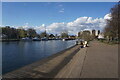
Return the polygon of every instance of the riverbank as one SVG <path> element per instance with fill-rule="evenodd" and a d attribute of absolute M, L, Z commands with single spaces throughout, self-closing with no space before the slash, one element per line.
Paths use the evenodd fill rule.
<path fill-rule="evenodd" d="M 53 78 L 68 62 L 69 64 L 69 62 L 73 57 L 79 50 L 80 49 L 80 45 L 77 45 L 73 46 L 56 54 L 53 55 L 42 60 L 38 61 L 37 62 L 26 66 L 14 71 L 8 73 L 3 75 L 3 78 Z"/>
<path fill-rule="evenodd" d="M 0 39 L 0 42 L 9 42 L 20 41 L 20 39 Z"/>
<path fill-rule="evenodd" d="M 118 78 L 118 45 L 110 45 L 103 43 L 102 43 L 98 41 L 92 41 L 89 43 L 89 47 L 84 48 L 80 49 L 80 45 L 77 45 L 65 50 L 64 51 L 59 53 L 37 62 L 19 69 L 8 73 L 4 75 L 3 74 L 3 78 L 39 78 L 56 78 L 61 80 L 64 79 L 68 79 L 72 78 L 76 79 L 85 78 L 96 78 L 94 79 L 101 78 L 111 78 L 115 80 Z"/>
<path fill-rule="evenodd" d="M 98 41 L 106 44 L 113 45 L 120 44 L 120 41 L 115 41 L 114 39 L 114 41 L 102 40 L 98 40 Z"/>
<path fill-rule="evenodd" d="M 0 42 L 8 42 L 21 41 L 43 41 L 56 40 L 64 40 L 62 39 L 54 39 L 42 40 L 38 39 L 40 40 L 36 40 L 32 39 L 28 40 L 16 39 L 0 39 Z M 76 40 L 74 39 L 65 39 L 65 41 Z"/>

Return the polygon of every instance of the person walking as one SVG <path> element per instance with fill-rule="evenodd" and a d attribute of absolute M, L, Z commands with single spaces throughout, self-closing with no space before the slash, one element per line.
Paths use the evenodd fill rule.
<path fill-rule="evenodd" d="M 83 45 L 84 43 L 84 47 L 87 47 L 88 45 L 87 46 L 88 42 L 86 41 L 84 41 Z"/>

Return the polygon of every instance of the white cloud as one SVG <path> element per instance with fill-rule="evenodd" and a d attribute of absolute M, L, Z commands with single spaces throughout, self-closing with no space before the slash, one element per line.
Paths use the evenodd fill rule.
<path fill-rule="evenodd" d="M 95 19 L 91 17 L 85 17 L 87 16 L 83 17 L 80 17 L 73 21 L 66 23 L 63 22 L 59 23 L 53 23 L 47 26 L 44 25 L 46 24 L 42 24 L 41 26 L 37 26 L 33 28 L 39 33 L 42 32 L 46 31 L 45 30 L 45 28 L 46 26 L 46 30 L 48 33 L 59 34 L 62 32 L 66 32 L 66 31 L 70 34 L 76 34 L 80 31 L 85 30 L 90 30 L 94 29 L 99 30 L 103 30 L 104 26 L 105 28 L 106 23 L 106 19 L 110 19 L 109 16 L 111 14 L 106 14 L 104 18 L 95 18 Z M 22 28 L 27 29 L 31 27 L 28 27 L 28 23 L 26 23 L 24 27 L 23 25 Z"/>
<path fill-rule="evenodd" d="M 42 24 L 43 27 L 45 27 L 45 24 Z"/>
<path fill-rule="evenodd" d="M 47 28 L 50 33 L 52 33 L 56 34 L 57 33 L 58 34 L 62 32 L 63 31 L 67 30 L 66 25 L 66 23 L 62 22 L 64 23 L 53 23 L 47 27 Z"/>
<path fill-rule="evenodd" d="M 46 31 L 44 30 L 46 29 L 42 26 L 37 26 L 33 29 L 35 29 L 37 33 L 42 32 Z"/>
<path fill-rule="evenodd" d="M 64 31 L 68 31 L 70 35 L 71 34 L 76 34 L 80 31 L 85 30 L 93 30 L 91 29 L 101 30 L 105 27 L 106 23 L 106 20 L 102 18 L 98 18 L 94 19 L 91 17 L 80 17 L 75 20 L 71 22 L 66 23 L 62 22 L 64 23 L 52 23 L 51 25 L 47 26 L 47 28 L 49 31 L 50 32 L 55 34 L 56 32 L 58 34 Z"/>
<path fill-rule="evenodd" d="M 63 13 L 64 13 L 64 8 L 63 8 L 58 12 Z"/>
<path fill-rule="evenodd" d="M 104 16 L 104 19 L 108 20 L 111 19 L 111 13 L 107 14 Z"/>
<path fill-rule="evenodd" d="M 25 23 L 25 25 L 23 26 L 15 27 L 18 29 L 25 29 L 26 30 L 30 28 L 28 25 L 30 23 Z"/>
<path fill-rule="evenodd" d="M 60 4 L 61 5 L 57 5 L 60 7 L 64 6 Z"/>
<path fill-rule="evenodd" d="M 65 11 L 61 10 L 58 12 L 62 13 Z"/>
<path fill-rule="evenodd" d="M 45 30 L 45 26 L 46 28 L 45 24 L 40 25 L 42 26 L 37 26 L 33 28 L 35 29 L 37 33 L 44 32 Z"/>

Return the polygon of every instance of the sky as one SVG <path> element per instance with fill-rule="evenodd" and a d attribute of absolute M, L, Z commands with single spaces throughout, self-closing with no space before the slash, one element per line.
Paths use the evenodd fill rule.
<path fill-rule="evenodd" d="M 45 28 L 44 29 L 45 25 L 49 33 L 59 34 L 60 32 L 65 31 L 69 32 L 71 34 L 76 34 L 76 32 L 87 29 L 98 29 L 102 30 L 104 27 L 106 23 L 105 20 L 109 18 L 110 14 L 110 8 L 111 8 L 117 3 L 113 2 L 3 2 L 2 5 L 2 25 L 7 26 L 7 25 L 10 26 L 17 28 L 26 28 L 24 29 L 32 28 L 36 29 L 36 30 L 38 33 L 43 32 Z"/>

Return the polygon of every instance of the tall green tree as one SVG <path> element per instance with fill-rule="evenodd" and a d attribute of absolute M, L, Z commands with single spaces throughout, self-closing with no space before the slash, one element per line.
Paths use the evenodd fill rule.
<path fill-rule="evenodd" d="M 18 31 L 14 28 L 10 28 L 10 26 L 5 26 L 7 27 L 2 27 L 2 34 L 6 35 L 6 38 L 9 39 L 18 39 L 19 38 L 18 33 Z"/>
<path fill-rule="evenodd" d="M 40 33 L 40 37 L 42 38 L 47 37 L 48 39 L 49 36 L 50 35 L 45 32 L 47 31 Z"/>
<path fill-rule="evenodd" d="M 37 34 L 35 30 L 31 28 L 27 30 L 27 34 L 29 38 L 32 38 L 37 36 Z"/>
<path fill-rule="evenodd" d="M 19 38 L 22 38 L 27 37 L 27 31 L 26 31 L 23 29 L 18 29 L 19 34 Z"/>
<path fill-rule="evenodd" d="M 92 37 L 91 38 L 90 31 L 86 30 L 82 32 L 81 37 L 83 39 L 87 41 L 90 41 Z"/>
<path fill-rule="evenodd" d="M 61 38 L 68 38 L 69 37 L 67 32 L 62 32 L 61 34 Z"/>

